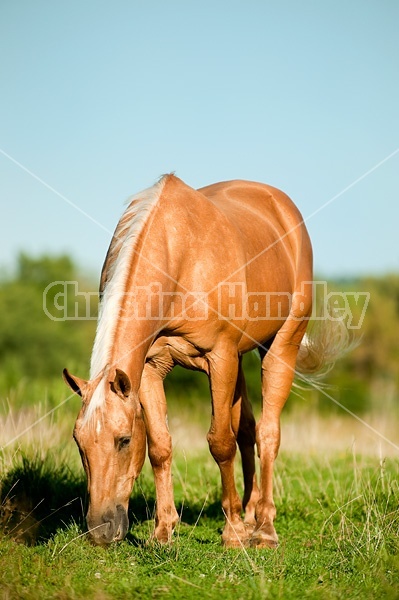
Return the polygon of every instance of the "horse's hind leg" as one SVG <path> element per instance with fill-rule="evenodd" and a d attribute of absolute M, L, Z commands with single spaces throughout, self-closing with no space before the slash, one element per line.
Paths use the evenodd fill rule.
<path fill-rule="evenodd" d="M 211 426 L 207 437 L 211 453 L 220 469 L 222 485 L 222 505 L 226 519 L 222 535 L 222 543 L 228 547 L 239 547 L 248 539 L 248 533 L 241 518 L 242 505 L 236 489 L 234 471 L 234 460 L 236 452 L 236 434 L 233 429 L 232 414 L 232 409 L 238 373 L 238 358 L 236 348 L 232 348 L 225 344 L 220 343 L 208 357 L 210 383 L 212 399 L 212 415 Z"/>
<path fill-rule="evenodd" d="M 251 546 L 262 547 L 277 547 L 278 539 L 273 523 L 276 513 L 273 497 L 273 468 L 280 444 L 280 415 L 290 391 L 293 380 L 298 349 L 306 329 L 307 321 L 293 317 L 288 318 L 275 337 L 268 351 L 263 355 L 262 364 L 262 414 L 256 429 L 258 451 L 261 466 L 260 497 L 256 507 L 256 527 L 250 541 Z"/>
<path fill-rule="evenodd" d="M 244 375 L 240 359 L 235 396 L 232 414 L 233 429 L 236 436 L 241 456 L 244 484 L 243 508 L 245 512 L 244 522 L 249 530 L 255 526 L 255 509 L 259 496 L 259 491 L 256 478 L 255 465 L 255 448 L 256 440 L 255 427 L 256 425 L 250 402 L 248 398 Z"/>

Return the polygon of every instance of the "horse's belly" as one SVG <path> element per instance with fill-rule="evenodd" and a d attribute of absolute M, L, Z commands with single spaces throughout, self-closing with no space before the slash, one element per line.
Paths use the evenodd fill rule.
<path fill-rule="evenodd" d="M 241 337 L 238 344 L 238 352 L 242 354 L 267 343 L 267 341 L 274 337 L 283 324 L 285 319 L 264 320 L 264 321 L 259 320 L 252 322 L 248 322 L 244 330 L 243 328 Z"/>

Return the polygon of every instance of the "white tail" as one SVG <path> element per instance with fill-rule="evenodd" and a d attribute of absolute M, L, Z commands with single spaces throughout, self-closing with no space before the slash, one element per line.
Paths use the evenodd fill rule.
<path fill-rule="evenodd" d="M 352 338 L 344 321 L 342 320 L 323 319 L 310 322 L 306 333 L 303 339 L 299 349 L 296 365 L 296 372 L 302 382 L 308 382 L 320 380 L 332 369 L 336 361 L 353 349 L 358 345 L 358 341 Z"/>

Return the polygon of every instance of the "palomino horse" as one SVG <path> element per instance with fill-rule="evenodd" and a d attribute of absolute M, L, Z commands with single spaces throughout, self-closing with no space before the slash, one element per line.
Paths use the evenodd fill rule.
<path fill-rule="evenodd" d="M 212 418 L 207 438 L 211 452 L 220 469 L 222 485 L 222 505 L 226 519 L 221 541 L 229 547 L 245 544 L 260 547 L 276 547 L 278 539 L 273 523 L 276 515 L 272 486 L 273 466 L 280 444 L 280 414 L 289 394 L 295 371 L 312 372 L 322 364 L 324 344 L 301 344 L 312 308 L 312 252 L 309 237 L 300 213 L 288 197 L 277 189 L 258 183 L 238 181 L 220 183 L 195 191 L 173 175 L 167 175 L 151 188 L 134 197 L 118 223 L 102 270 L 100 315 L 92 354 L 90 381 L 85 381 L 64 371 L 65 382 L 82 397 L 82 407 L 77 419 L 74 432 L 88 480 L 89 502 L 87 517 L 88 530 L 94 542 L 104 544 L 123 539 L 128 529 L 127 508 L 133 485 L 143 466 L 147 444 L 156 486 L 156 507 L 154 539 L 169 542 L 179 518 L 174 503 L 171 472 L 172 444 L 167 425 L 163 378 L 176 365 L 205 372 L 209 377 L 212 401 Z M 254 462 L 255 422 L 247 397 L 241 365 L 241 355 L 255 348 L 259 350 L 262 362 L 262 413 L 256 428 L 256 441 L 260 463 L 260 488 L 256 483 Z M 234 464 L 237 443 L 242 456 L 245 489 L 243 505 L 236 490 Z"/>

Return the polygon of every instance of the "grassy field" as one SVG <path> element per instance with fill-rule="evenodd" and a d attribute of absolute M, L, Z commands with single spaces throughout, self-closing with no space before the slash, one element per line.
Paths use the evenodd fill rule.
<path fill-rule="evenodd" d="M 147 462 L 133 493 L 130 510 L 131 530 L 124 541 L 105 550 L 91 545 L 85 536 L 84 515 L 85 482 L 78 453 L 71 438 L 73 423 L 78 404 L 77 398 L 44 417 L 65 396 L 61 390 L 49 403 L 26 411 L 5 409 L 0 424 L 2 499 L 0 517 L 0 590 L 2 598 L 58 598 L 62 599 L 93 598 L 230 598 L 234 599 L 291 598 L 399 598 L 399 464 L 397 451 L 361 423 L 348 418 L 321 419 L 315 415 L 296 415 L 292 411 L 283 423 L 283 441 L 275 472 L 276 528 L 280 537 L 280 546 L 276 551 L 251 549 L 225 550 L 219 540 L 224 518 L 220 506 L 220 486 L 218 470 L 206 448 L 205 436 L 209 407 L 184 412 L 179 408 L 171 409 L 170 422 L 175 443 L 174 476 L 176 501 L 182 519 L 170 548 L 147 542 L 153 528 L 154 491 L 150 469 Z M 387 437 L 394 424 L 373 422 Z M 237 476 L 241 486 L 238 463 Z M 42 418 L 34 427 L 29 426 Z"/>

